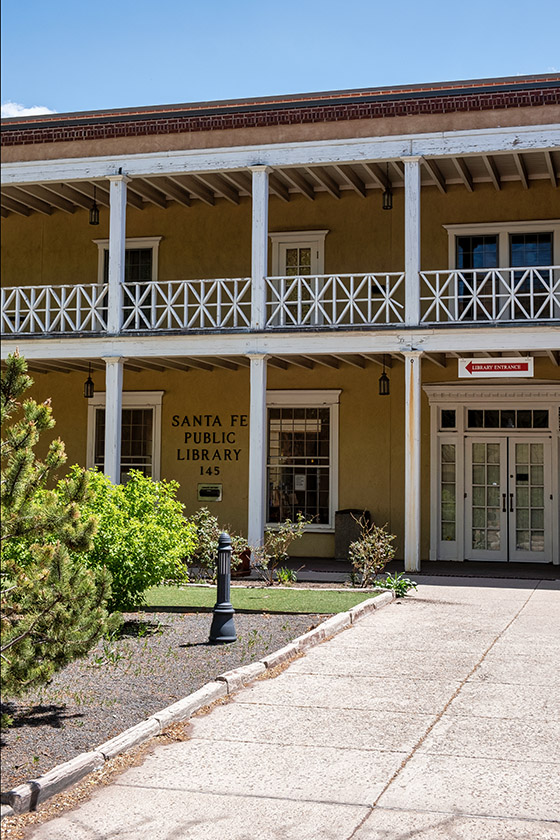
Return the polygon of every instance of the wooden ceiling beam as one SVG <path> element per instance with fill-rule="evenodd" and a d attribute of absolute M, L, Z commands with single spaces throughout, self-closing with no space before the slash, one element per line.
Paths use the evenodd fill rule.
<path fill-rule="evenodd" d="M 0 215 L 2 218 L 6 218 L 10 215 L 10 211 L 3 207 L 0 207 Z"/>
<path fill-rule="evenodd" d="M 252 195 L 252 176 L 244 171 L 235 171 L 231 172 L 227 171 L 222 173 L 222 176 L 232 184 L 236 190 L 240 190 L 250 196 Z"/>
<path fill-rule="evenodd" d="M 551 362 L 556 366 L 560 366 L 560 351 L 554 350 L 547 350 L 546 353 Z"/>
<path fill-rule="evenodd" d="M 45 193 L 49 193 L 49 199 L 54 205 L 58 200 L 67 202 L 71 206 L 77 206 L 89 210 L 92 205 L 92 201 L 82 193 L 66 184 L 53 184 L 49 183 L 44 186 Z"/>
<path fill-rule="evenodd" d="M 166 357 L 156 359 L 166 368 L 183 372 L 187 372 L 192 369 L 188 363 L 181 362 L 174 360 L 172 360 Z"/>
<path fill-rule="evenodd" d="M 487 171 L 494 186 L 497 191 L 501 190 L 501 177 L 498 170 L 493 156 L 489 155 L 483 155 L 482 158 Z"/>
<path fill-rule="evenodd" d="M 363 356 L 359 355 L 351 354 L 341 355 L 335 354 L 335 358 L 339 359 L 340 361 L 349 365 L 357 368 L 364 369 L 366 365 L 366 360 Z"/>
<path fill-rule="evenodd" d="M 181 174 L 174 174 L 169 177 L 174 181 L 189 191 L 189 193 L 210 206 L 215 206 L 215 200 L 214 193 L 204 184 L 194 176 Z"/>
<path fill-rule="evenodd" d="M 279 368 L 284 370 L 288 369 L 289 366 L 287 362 L 277 357 L 271 357 L 267 360 L 267 364 L 273 367 Z"/>
<path fill-rule="evenodd" d="M 379 165 L 375 163 L 362 163 L 363 166 L 371 177 L 376 185 L 384 191 L 388 189 L 392 189 L 392 185 L 387 173 L 383 171 Z"/>
<path fill-rule="evenodd" d="M 227 180 L 222 175 L 215 173 L 205 173 L 197 176 L 200 180 L 210 187 L 211 190 L 218 193 L 227 200 L 236 205 L 240 205 L 240 198 L 238 190 Z"/>
<path fill-rule="evenodd" d="M 316 363 L 323 366 L 333 369 L 339 369 L 339 361 L 332 356 L 328 355 L 321 355 L 323 354 L 307 357 L 312 359 Z"/>
<path fill-rule="evenodd" d="M 429 361 L 438 366 L 442 368 L 446 368 L 447 364 L 446 353 L 424 353 L 424 357 Z"/>
<path fill-rule="evenodd" d="M 291 355 L 284 358 L 287 363 L 292 365 L 310 370 L 314 368 L 314 362 L 310 359 L 305 356 L 299 355 Z"/>
<path fill-rule="evenodd" d="M 348 165 L 336 165 L 335 168 L 350 186 L 360 195 L 365 198 L 367 195 L 365 184 L 352 167 Z"/>
<path fill-rule="evenodd" d="M 22 185 L 21 189 L 35 196 L 50 206 L 51 205 L 69 214 L 73 214 L 77 209 L 74 203 L 66 198 L 62 197 L 56 192 L 41 185 Z"/>
<path fill-rule="evenodd" d="M 140 178 L 134 178 L 129 184 L 127 188 L 127 199 L 129 194 L 136 193 L 150 202 L 163 209 L 167 209 L 167 201 L 164 193 L 152 185 Z"/>
<path fill-rule="evenodd" d="M 526 167 L 522 157 L 520 153 L 514 153 L 513 156 L 516 168 L 523 187 L 525 189 L 529 189 L 529 182 Z"/>
<path fill-rule="evenodd" d="M 8 187 L 5 188 L 7 196 L 19 202 L 24 205 L 29 207 L 45 215 L 51 216 L 53 208 L 48 204 L 37 197 L 15 187 Z"/>
<path fill-rule="evenodd" d="M 238 370 L 238 366 L 235 362 L 217 357 L 211 357 L 210 360 L 213 365 L 219 368 L 222 368 L 227 370 L 236 371 Z"/>
<path fill-rule="evenodd" d="M 422 162 L 425 168 L 439 190 L 443 194 L 447 193 L 447 188 L 445 179 L 439 168 L 434 160 L 424 158 Z"/>
<path fill-rule="evenodd" d="M 554 162 L 550 151 L 544 151 L 545 161 L 548 173 L 552 186 L 556 188 L 558 185 L 558 180 L 554 165 Z"/>
<path fill-rule="evenodd" d="M 163 193 L 170 196 L 175 201 L 186 207 L 191 207 L 191 202 L 189 194 L 186 190 L 167 177 L 158 177 L 160 178 L 148 179 L 144 179 L 146 183 L 147 183 L 159 190 Z"/>
<path fill-rule="evenodd" d="M 269 176 L 269 183 L 270 191 L 286 203 L 290 201 L 290 194 L 288 186 L 284 183 L 278 175 L 271 173 Z"/>
<path fill-rule="evenodd" d="M 472 176 L 463 158 L 457 157 L 453 157 L 452 159 L 456 169 L 464 185 L 469 192 L 474 192 L 474 185 Z"/>
<path fill-rule="evenodd" d="M 306 167 L 306 171 L 311 175 L 336 199 L 340 199 L 340 188 L 338 184 L 326 169 L 320 166 L 313 167 Z"/>
<path fill-rule="evenodd" d="M 188 364 L 195 368 L 211 372 L 214 370 L 214 365 L 209 363 L 205 361 L 202 361 L 198 359 L 194 359 L 189 357 Z"/>
<path fill-rule="evenodd" d="M 31 215 L 32 211 L 29 206 L 23 204 L 16 200 L 12 199 L 3 192 L 2 193 L 0 199 L 0 204 L 8 210 L 9 210 L 23 216 L 27 216 Z"/>
<path fill-rule="evenodd" d="M 401 162 L 397 161 L 390 161 L 389 164 L 390 166 L 396 174 L 398 178 L 404 182 L 404 166 Z"/>
<path fill-rule="evenodd" d="M 295 169 L 282 169 L 282 176 L 285 178 L 311 201 L 315 200 L 315 192 L 313 187 L 301 173 Z"/>
<path fill-rule="evenodd" d="M 94 192 L 93 185 L 89 182 L 73 182 L 72 186 L 75 190 L 84 195 L 90 200 L 90 207 L 94 196 Z M 95 199 L 97 203 L 108 208 L 110 204 L 109 192 L 98 184 L 96 182 L 96 195 Z"/>
<path fill-rule="evenodd" d="M 380 366 L 388 368 L 392 368 L 393 361 L 390 354 L 371 354 L 363 354 L 364 358 L 377 364 Z"/>
<path fill-rule="evenodd" d="M 140 367 L 140 369 L 145 368 L 149 370 L 153 370 L 158 372 L 162 372 L 166 369 L 161 365 L 153 362 L 153 361 L 142 358 L 137 358 L 132 361 L 136 361 Z"/>

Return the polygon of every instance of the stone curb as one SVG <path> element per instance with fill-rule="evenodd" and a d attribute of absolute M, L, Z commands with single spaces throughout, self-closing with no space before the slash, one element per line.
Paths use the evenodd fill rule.
<path fill-rule="evenodd" d="M 387 592 L 367 600 L 345 612 L 337 614 L 285 646 L 258 661 L 224 673 L 192 694 L 154 714 L 142 722 L 128 729 L 89 752 L 83 753 L 69 761 L 58 765 L 47 773 L 2 794 L 2 818 L 35 810 L 38 804 L 71 786 L 93 771 L 99 769 L 108 760 L 130 748 L 146 741 L 161 733 L 170 724 L 188 719 L 198 710 L 246 686 L 268 670 L 290 661 L 296 656 L 351 626 L 359 619 L 385 606 L 394 599 L 394 592 Z"/>

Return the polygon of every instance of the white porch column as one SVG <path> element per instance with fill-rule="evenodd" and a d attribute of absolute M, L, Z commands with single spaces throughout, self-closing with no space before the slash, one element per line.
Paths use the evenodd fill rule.
<path fill-rule="evenodd" d="M 420 205 L 421 199 L 420 157 L 403 158 L 405 170 L 405 296 L 405 323 L 409 326 L 419 325 L 420 320 L 420 243 L 421 221 Z"/>
<path fill-rule="evenodd" d="M 268 228 L 269 168 L 265 166 L 253 166 L 252 171 L 252 265 L 251 269 L 252 285 L 252 308 L 251 325 L 253 329 L 264 330 L 266 322 L 266 286 L 265 279 L 268 268 Z"/>
<path fill-rule="evenodd" d="M 120 484 L 121 448 L 122 404 L 123 367 L 125 359 L 121 357 L 103 357 L 106 364 L 106 388 L 105 421 L 104 468 L 104 472 L 109 478 L 113 484 Z"/>
<path fill-rule="evenodd" d="M 421 548 L 420 544 L 421 534 L 421 416 L 420 408 L 421 394 L 421 351 L 416 351 L 404 352 L 405 368 L 405 538 L 404 552 L 405 570 L 409 572 L 420 572 L 421 556 Z"/>
<path fill-rule="evenodd" d="M 266 519 L 266 449 L 267 445 L 266 420 L 267 356 L 262 354 L 250 354 L 250 403 L 249 426 L 249 485 L 248 508 L 248 542 L 250 546 L 257 546 L 262 544 Z"/>
<path fill-rule="evenodd" d="M 120 331 L 122 320 L 122 285 L 124 282 L 125 266 L 126 226 L 127 177 L 123 175 L 109 176 L 110 188 L 109 258 L 108 275 L 108 333 L 116 333 Z"/>

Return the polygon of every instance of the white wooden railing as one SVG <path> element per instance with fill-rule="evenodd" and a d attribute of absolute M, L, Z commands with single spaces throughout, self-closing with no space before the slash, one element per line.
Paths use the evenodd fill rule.
<path fill-rule="evenodd" d="M 234 279 L 197 280 L 141 283 L 128 283 L 123 285 L 123 313 L 122 328 L 124 332 L 147 330 L 198 330 L 213 329 L 226 330 L 247 329 L 251 322 L 251 278 Z"/>
<path fill-rule="evenodd" d="M 537 268 L 480 269 L 475 271 L 426 271 L 420 273 L 420 323 L 425 324 L 450 324 L 545 320 L 560 321 L 560 266 Z M 379 325 L 403 325 L 405 310 L 404 272 L 387 273 L 270 277 L 265 278 L 266 329 L 321 328 L 355 328 Z M 250 278 L 134 283 L 123 284 L 121 298 L 121 331 L 128 334 L 142 331 L 196 331 L 200 330 L 243 331 L 251 329 L 252 287 Z M 96 284 L 80 285 L 5 287 L 1 294 L 1 328 L 3 336 L 99 333 L 107 332 L 108 286 Z"/>
<path fill-rule="evenodd" d="M 107 313 L 108 293 L 107 286 L 95 284 L 91 285 L 34 286 L 3 288 L 1 294 L 1 315 L 2 333 L 6 335 L 17 334 L 35 334 L 101 332 L 107 329 Z"/>
<path fill-rule="evenodd" d="M 431 271 L 420 273 L 420 288 L 421 322 L 433 324 L 448 323 L 501 321 L 560 320 L 560 267 L 556 266 L 541 267 L 501 268 L 492 269 Z"/>
<path fill-rule="evenodd" d="M 391 273 L 319 275 L 267 278 L 267 328 L 316 327 L 355 327 L 379 324 L 402 324 L 404 320 L 404 272 Z"/>

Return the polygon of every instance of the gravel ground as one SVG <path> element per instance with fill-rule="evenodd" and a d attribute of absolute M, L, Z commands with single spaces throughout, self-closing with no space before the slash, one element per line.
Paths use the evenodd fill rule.
<path fill-rule="evenodd" d="M 159 710 L 191 693 L 224 671 L 255 661 L 320 623 L 326 616 L 310 615 L 236 614 L 235 622 L 238 639 L 232 644 L 215 646 L 207 643 L 212 616 L 208 613 L 158 613 L 126 614 L 119 640 L 102 640 L 87 658 L 72 663 L 54 677 L 47 686 L 17 701 L 2 703 L 2 711 L 14 718 L 13 726 L 2 732 L 2 790 L 6 791 L 107 740 Z"/>

